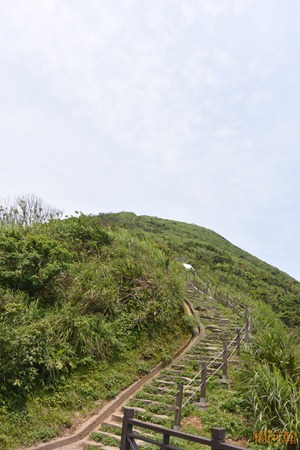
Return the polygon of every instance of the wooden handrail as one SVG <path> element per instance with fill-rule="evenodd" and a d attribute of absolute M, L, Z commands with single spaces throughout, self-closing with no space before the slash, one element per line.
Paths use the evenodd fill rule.
<path fill-rule="evenodd" d="M 125 407 L 123 421 L 121 443 L 120 450 L 139 450 L 140 448 L 136 441 L 147 442 L 157 446 L 159 449 L 170 450 L 180 450 L 179 448 L 170 444 L 170 438 L 174 437 L 185 441 L 192 442 L 208 446 L 213 450 L 244 450 L 240 447 L 225 443 L 225 429 L 216 427 L 212 428 L 211 439 L 174 430 L 158 425 L 141 421 L 137 419 L 134 419 L 134 409 Z M 153 439 L 149 437 L 146 437 L 139 433 L 134 431 L 135 426 L 160 434 L 162 435 L 161 439 Z"/>

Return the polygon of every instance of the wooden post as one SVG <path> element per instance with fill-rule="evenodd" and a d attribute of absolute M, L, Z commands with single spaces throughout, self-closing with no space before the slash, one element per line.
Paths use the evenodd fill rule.
<path fill-rule="evenodd" d="M 182 405 L 183 388 L 183 384 L 178 384 L 177 387 L 176 405 L 175 409 L 175 413 L 174 424 L 173 429 L 177 431 L 180 431 L 181 411 Z"/>
<path fill-rule="evenodd" d="M 207 370 L 207 364 L 206 362 L 202 362 L 201 365 L 202 365 L 201 380 L 201 384 L 200 403 L 202 404 L 206 404 L 206 388 Z"/>
<path fill-rule="evenodd" d="M 170 443 L 170 436 L 167 434 L 163 434 L 163 443 L 161 447 L 160 446 L 160 450 L 165 450 L 166 447 L 164 446 L 168 446 Z"/>
<path fill-rule="evenodd" d="M 247 315 L 246 322 L 245 338 L 245 342 L 248 343 L 249 339 L 249 318 Z"/>
<path fill-rule="evenodd" d="M 209 285 L 207 281 L 206 286 L 205 293 L 207 296 L 209 289 Z"/>
<path fill-rule="evenodd" d="M 236 353 L 239 358 L 240 356 L 240 352 L 241 336 L 241 328 L 237 328 L 236 333 L 237 333 L 236 344 Z"/>
<path fill-rule="evenodd" d="M 232 300 L 232 308 L 234 314 L 236 311 L 236 301 L 234 297 Z"/>
<path fill-rule="evenodd" d="M 228 307 L 230 303 L 229 302 L 229 296 L 227 293 L 226 298 L 226 306 Z"/>
<path fill-rule="evenodd" d="M 212 430 L 211 437 L 212 435 L 211 444 L 211 450 L 220 450 L 220 444 L 225 441 L 225 429 L 221 428 L 212 428 Z"/>
<path fill-rule="evenodd" d="M 223 344 L 223 357 L 222 374 L 222 380 L 227 380 L 227 376 L 228 356 L 228 349 L 227 344 L 225 341 Z"/>
<path fill-rule="evenodd" d="M 248 316 L 248 308 L 249 307 L 245 306 L 245 313 L 244 318 L 245 316 L 245 322 Z"/>
<path fill-rule="evenodd" d="M 128 421 L 129 419 L 133 419 L 134 415 L 134 409 L 125 407 L 124 410 L 123 422 L 122 427 L 122 434 L 121 439 L 120 450 L 130 450 L 131 448 L 130 444 L 127 439 L 127 435 L 128 433 L 132 433 L 132 424 L 129 424 Z"/>

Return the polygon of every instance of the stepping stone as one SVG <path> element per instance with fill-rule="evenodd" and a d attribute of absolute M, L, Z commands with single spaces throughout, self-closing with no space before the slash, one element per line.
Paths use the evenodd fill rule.
<path fill-rule="evenodd" d="M 168 379 L 174 379 L 178 380 L 177 379 L 183 382 L 183 381 L 187 382 L 191 381 L 191 378 L 186 377 L 182 376 L 178 377 L 179 376 L 174 377 L 176 376 L 165 375 L 164 377 L 166 377 Z"/>
<path fill-rule="evenodd" d="M 121 413 L 116 413 L 112 414 L 112 419 L 113 421 L 122 423 L 123 419 L 123 414 Z"/>
<path fill-rule="evenodd" d="M 101 423 L 101 426 L 107 426 L 117 429 L 122 429 L 122 427 L 121 423 L 118 422 L 118 423 L 107 421 L 105 421 Z M 103 431 L 100 432 L 103 434 L 111 435 L 111 433 Z"/>
<path fill-rule="evenodd" d="M 116 435 L 110 432 L 106 432 L 106 431 L 100 429 L 96 432 L 102 435 L 114 438 L 119 441 L 121 440 L 121 436 L 120 435 Z"/>
<path fill-rule="evenodd" d="M 181 374 L 183 369 L 178 370 L 172 369 L 170 369 L 169 372 L 170 373 L 174 375 L 179 375 Z"/>
<path fill-rule="evenodd" d="M 174 369 L 182 370 L 185 369 L 185 366 L 180 364 L 172 364 L 171 368 L 172 367 Z"/>
<path fill-rule="evenodd" d="M 101 450 L 119 450 L 119 447 L 108 446 L 104 445 L 106 446 L 101 446 Z"/>
<path fill-rule="evenodd" d="M 141 407 L 134 407 L 131 409 L 134 409 L 134 411 L 143 413 L 146 412 L 146 409 Z M 122 411 L 124 411 L 124 405 L 122 408 Z"/>
<path fill-rule="evenodd" d="M 176 392 L 175 389 L 169 389 L 166 387 L 156 386 L 154 387 L 153 385 L 153 390 L 158 391 L 159 393 L 158 395 L 163 395 L 165 393 L 169 395 L 175 394 L 173 393 Z M 154 394 L 155 395 L 157 395 L 157 394 L 158 393 Z"/>
<path fill-rule="evenodd" d="M 145 399 L 135 398 L 133 397 L 130 401 L 130 402 L 134 401 L 132 402 L 142 402 L 146 404 L 152 404 L 153 402 L 153 401 L 149 399 Z"/>
<path fill-rule="evenodd" d="M 163 379 L 159 379 L 155 381 L 157 381 L 157 383 L 168 385 L 171 386 L 169 385 L 173 385 L 176 384 L 172 381 L 167 381 Z"/>

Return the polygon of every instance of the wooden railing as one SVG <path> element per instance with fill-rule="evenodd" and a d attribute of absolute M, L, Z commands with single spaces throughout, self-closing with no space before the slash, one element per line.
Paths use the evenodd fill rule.
<path fill-rule="evenodd" d="M 251 309 L 232 299 L 227 296 L 225 302 L 226 306 L 231 306 L 235 312 L 237 307 L 244 310 L 245 323 L 244 323 L 243 327 L 236 329 L 236 334 L 229 343 L 223 341 L 223 350 L 212 359 L 209 363 L 203 362 L 201 364 L 201 368 L 183 389 L 184 393 L 194 381 L 201 376 L 201 382 L 200 387 L 202 391 L 206 389 L 206 383 L 222 369 L 222 379 L 227 380 L 227 374 L 228 362 L 235 352 L 240 357 L 240 346 L 243 341 L 248 342 L 251 333 L 252 321 L 252 313 Z M 209 377 L 206 377 L 207 369 L 215 364 L 222 357 L 222 361 L 219 365 Z M 219 295 L 214 294 L 208 289 L 206 284 L 205 295 L 214 295 L 210 298 L 220 301 L 222 297 L 219 291 Z M 197 394 L 191 394 L 191 396 L 187 398 L 183 406 L 184 406 Z M 191 284 L 193 288 L 201 293 L 205 293 L 198 289 L 195 285 Z"/>
<path fill-rule="evenodd" d="M 222 379 L 227 381 L 228 362 L 235 352 L 238 357 L 240 356 L 240 346 L 243 341 L 247 343 L 251 334 L 252 324 L 252 310 L 236 300 L 216 289 L 213 291 L 209 289 L 208 284 L 204 282 L 197 276 L 197 282 L 201 284 L 199 288 L 190 282 L 190 286 L 201 294 L 207 295 L 213 300 L 220 302 L 226 306 L 232 308 L 233 312 L 238 314 L 244 318 L 245 322 L 242 328 L 236 328 L 236 335 L 232 338 L 230 342 L 223 342 L 223 350 L 216 355 L 209 363 L 205 362 L 200 362 L 201 368 L 190 381 L 186 385 L 178 384 L 177 389 L 174 423 L 173 428 L 178 431 L 180 430 L 181 412 L 182 408 L 188 404 L 197 394 L 198 389 L 185 398 L 184 404 L 183 397 L 185 393 L 195 380 L 201 378 L 199 389 L 200 404 L 206 405 L 206 390 L 207 382 L 211 380 L 216 374 L 222 370 Z M 213 372 L 207 378 L 207 372 L 209 368 L 219 363 Z"/>
<path fill-rule="evenodd" d="M 172 443 L 172 438 L 183 441 L 196 443 L 208 446 L 213 450 L 245 450 L 240 447 L 225 443 L 225 429 L 221 428 L 212 428 L 211 438 L 207 438 L 193 435 L 175 430 L 134 419 L 134 409 L 128 408 L 124 408 L 124 412 L 120 450 L 138 450 L 142 448 L 140 442 L 145 443 L 149 443 L 158 447 L 159 450 L 182 450 Z M 158 438 L 154 438 L 147 436 L 143 436 L 140 432 L 135 430 L 135 426 L 146 431 L 151 431 L 161 436 Z"/>
<path fill-rule="evenodd" d="M 248 306 L 244 305 L 235 299 L 217 289 L 213 291 L 209 288 L 209 285 L 201 280 L 198 276 L 197 283 L 201 286 L 198 287 L 191 283 L 189 284 L 201 294 L 207 295 L 212 299 L 232 308 L 233 312 L 244 318 L 245 323 L 242 327 L 236 329 L 236 334 L 229 343 L 224 342 L 222 351 L 209 362 L 201 362 L 201 369 L 187 385 L 178 384 L 175 411 L 174 429 L 172 429 L 134 419 L 134 409 L 130 408 L 124 408 L 124 412 L 121 445 L 120 450 L 139 450 L 140 447 L 137 441 L 148 443 L 156 446 L 161 450 L 182 450 L 171 444 L 171 438 L 175 438 L 208 446 L 213 450 L 244 450 L 240 447 L 225 443 L 225 429 L 221 428 L 212 428 L 211 439 L 185 433 L 180 431 L 181 410 L 199 391 L 200 403 L 206 404 L 206 386 L 208 381 L 222 369 L 222 379 L 226 381 L 227 375 L 228 361 L 234 353 L 240 356 L 240 346 L 243 341 L 247 343 L 251 334 L 252 326 L 252 311 Z M 184 405 L 183 402 L 183 394 L 194 381 L 201 376 L 201 381 L 197 390 L 185 399 Z M 144 430 L 152 431 L 162 436 L 159 440 L 153 438 L 144 436 L 139 432 L 134 430 L 134 426 Z M 221 361 L 217 368 L 207 378 L 207 369 L 212 366 L 217 362 L 217 360 Z"/>

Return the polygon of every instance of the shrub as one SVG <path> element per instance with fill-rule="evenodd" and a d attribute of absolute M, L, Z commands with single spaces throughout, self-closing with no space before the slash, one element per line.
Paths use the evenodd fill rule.
<path fill-rule="evenodd" d="M 43 294 L 43 296 L 50 296 L 53 292 L 53 282 L 60 272 L 66 269 L 69 265 L 72 257 L 64 245 L 51 238 L 36 232 L 32 229 L 24 230 L 19 227 L 8 228 L 2 229 L 0 235 L 0 285 L 5 288 L 16 290 L 21 290 L 32 296 Z"/>

